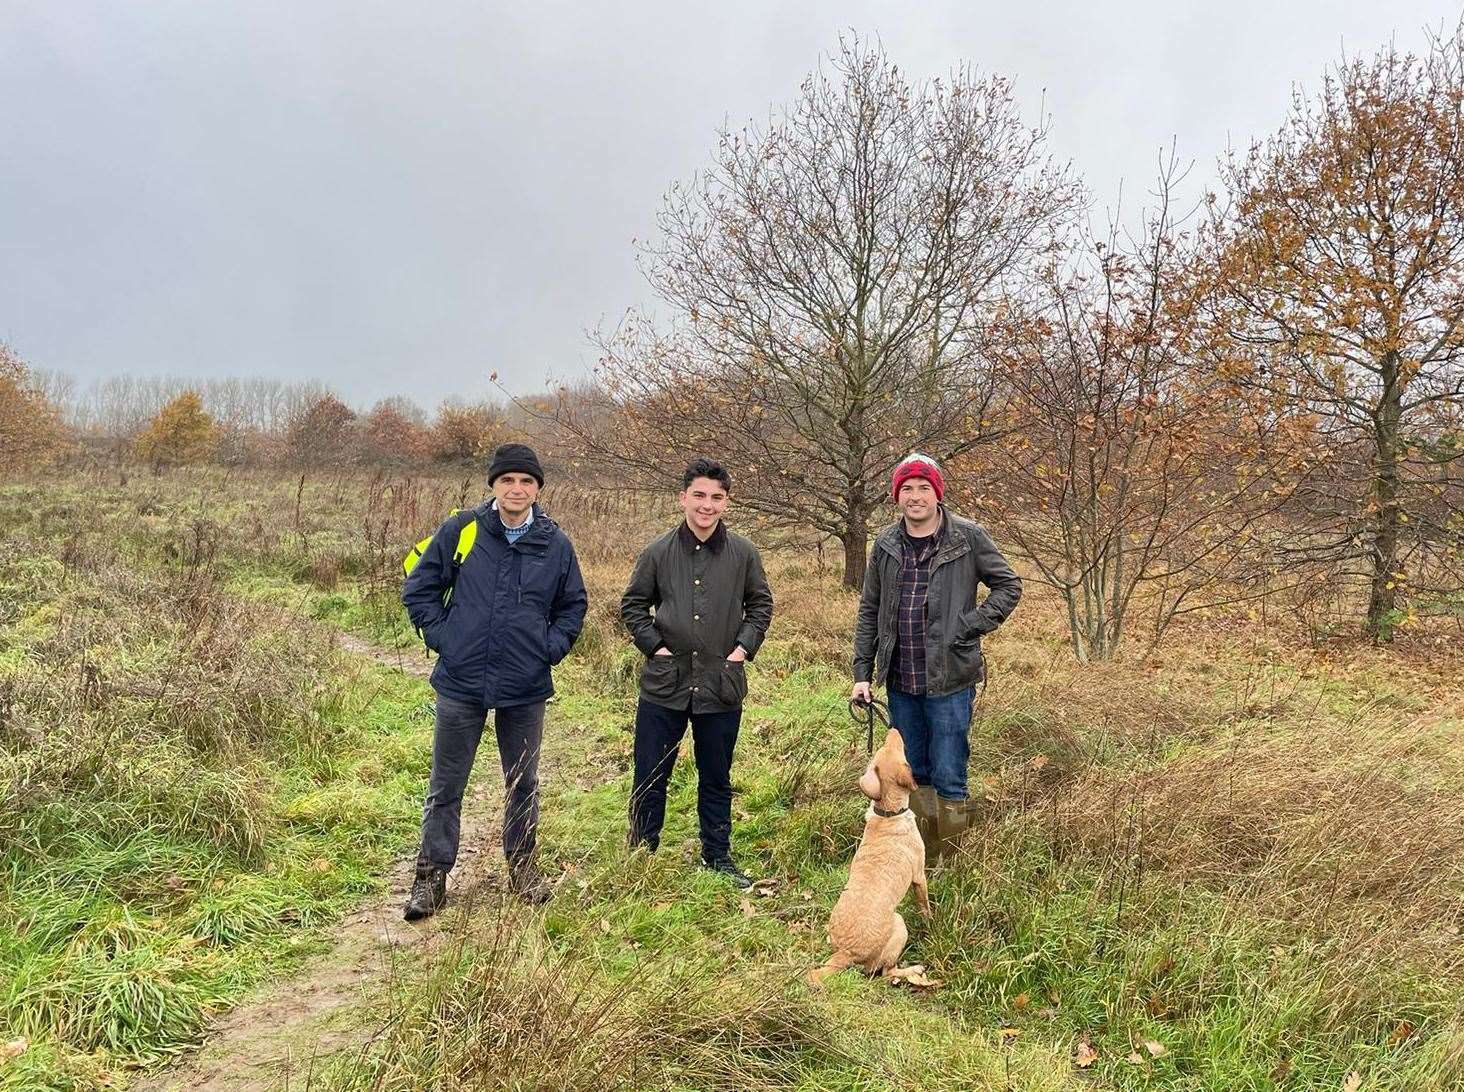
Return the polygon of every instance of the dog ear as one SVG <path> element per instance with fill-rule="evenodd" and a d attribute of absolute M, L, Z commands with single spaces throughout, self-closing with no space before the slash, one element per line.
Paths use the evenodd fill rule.
<path fill-rule="evenodd" d="M 875 765 L 871 763 L 859 780 L 859 786 L 862 792 L 871 800 L 879 800 L 882 794 L 882 788 L 879 775 Z"/>
<path fill-rule="evenodd" d="M 906 762 L 900 762 L 897 767 L 893 777 L 895 784 L 909 791 L 913 792 L 917 788 L 913 775 L 913 770 Z"/>

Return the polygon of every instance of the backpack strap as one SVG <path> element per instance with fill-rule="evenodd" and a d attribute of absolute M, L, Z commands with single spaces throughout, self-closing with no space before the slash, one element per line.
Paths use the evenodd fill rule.
<path fill-rule="evenodd" d="M 466 512 L 467 517 L 458 524 L 448 584 L 443 593 L 442 600 L 444 607 L 450 601 L 458 570 L 471 552 L 476 542 L 478 526 L 478 508 L 465 510 L 454 508 L 449 513 L 450 517 Z M 435 537 L 435 533 L 416 543 L 408 552 L 403 560 L 404 575 L 411 575 Z M 420 628 L 414 627 L 419 637 L 425 639 Z"/>

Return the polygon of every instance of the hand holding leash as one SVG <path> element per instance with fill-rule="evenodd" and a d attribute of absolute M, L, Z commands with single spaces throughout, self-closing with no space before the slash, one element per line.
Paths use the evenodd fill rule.
<path fill-rule="evenodd" d="M 855 685 L 855 695 L 849 702 L 850 715 L 857 722 L 865 722 L 867 730 L 867 753 L 873 754 L 874 725 L 877 718 L 887 731 L 892 728 L 886 705 L 871 696 L 868 682 Z"/>

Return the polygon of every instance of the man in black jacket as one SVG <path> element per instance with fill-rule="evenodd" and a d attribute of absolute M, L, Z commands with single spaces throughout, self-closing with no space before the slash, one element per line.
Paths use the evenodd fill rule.
<path fill-rule="evenodd" d="M 731 765 L 747 684 L 745 665 L 760 647 L 771 621 L 773 602 L 758 552 L 747 539 L 727 531 L 721 520 L 730 498 L 730 474 L 714 460 L 698 459 L 686 469 L 679 499 L 686 519 L 675 529 L 655 540 L 641 553 L 621 602 L 621 616 L 638 649 L 648 658 L 642 670 L 635 730 L 633 787 L 629 803 L 629 841 L 656 850 L 663 825 L 667 788 L 681 740 L 690 719 L 698 778 L 698 813 L 704 866 L 724 874 L 743 889 L 752 884 L 731 858 Z"/>
<path fill-rule="evenodd" d="M 937 819 L 942 839 L 965 824 L 970 723 L 975 685 L 985 677 L 980 638 L 998 628 L 1021 599 L 1021 582 L 983 527 L 951 513 L 943 506 L 944 480 L 939 466 L 927 456 L 911 454 L 894 469 L 891 494 L 903 518 L 877 535 L 866 572 L 857 618 L 853 662 L 853 700 L 867 703 L 873 685 L 887 685 L 891 720 L 902 735 L 919 790 L 911 802 L 918 812 Z M 984 583 L 990 591 L 978 604 L 978 587 Z"/>
<path fill-rule="evenodd" d="M 564 658 L 580 633 L 588 598 L 569 537 L 534 503 L 545 478 L 535 452 L 524 444 L 504 444 L 496 450 L 488 477 L 493 499 L 482 507 L 453 515 L 438 530 L 404 585 L 403 599 L 411 619 L 440 658 L 430 680 L 437 693 L 432 771 L 425 807 L 415 882 L 403 913 L 408 921 L 430 916 L 445 903 L 446 879 L 458 852 L 462 800 L 489 709 L 494 710 L 494 725 L 505 783 L 503 849 L 510 867 L 510 888 L 529 903 L 546 902 L 552 892 L 535 865 L 539 760 L 546 701 L 554 692 L 550 668 Z M 476 519 L 479 533 L 460 565 L 453 559 L 461 530 Z"/>

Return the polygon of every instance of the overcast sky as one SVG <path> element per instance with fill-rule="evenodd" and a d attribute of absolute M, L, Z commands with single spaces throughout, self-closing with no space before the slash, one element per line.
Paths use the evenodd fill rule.
<path fill-rule="evenodd" d="M 649 298 L 635 266 L 632 238 L 648 234 L 665 188 L 708 164 L 718 125 L 768 117 L 847 29 L 880 36 L 890 56 L 914 78 L 943 74 L 962 59 L 1014 79 L 1017 99 L 1032 120 L 1046 97 L 1054 153 L 1075 163 L 1101 204 L 1140 199 L 1172 137 L 1205 181 L 1227 143 L 1242 146 L 1282 121 L 1293 84 L 1314 88 L 1329 62 L 1388 42 L 1415 49 L 1460 9 L 1416 0 L 1177 2 L 897 2 L 547 3 L 208 0 L 0 0 L 0 336 L 34 366 L 70 372 L 83 382 L 115 373 L 324 378 L 356 405 L 403 392 L 429 407 L 446 395 L 482 396 L 492 369 L 523 394 L 593 363 L 584 331 Z"/>

